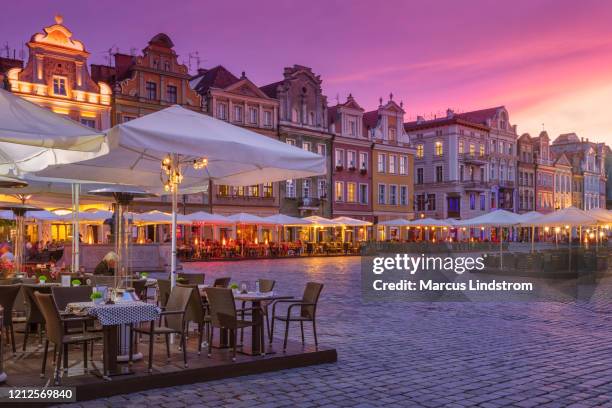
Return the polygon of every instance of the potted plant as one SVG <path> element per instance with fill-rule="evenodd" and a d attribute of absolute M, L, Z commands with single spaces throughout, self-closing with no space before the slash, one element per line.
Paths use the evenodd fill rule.
<path fill-rule="evenodd" d="M 189 283 L 188 279 L 187 279 L 183 277 L 178 277 L 180 278 L 177 278 L 176 282 L 182 284 L 187 284 Z"/>
<path fill-rule="evenodd" d="M 339 163 L 337 163 L 335 167 L 336 169 L 336 171 L 342 171 L 343 169 L 343 165 Z"/>
<path fill-rule="evenodd" d="M 239 288 L 238 284 L 236 283 L 231 283 L 229 287 L 234 293 L 237 293 Z"/>
<path fill-rule="evenodd" d="M 38 275 L 38 279 L 39 283 L 44 284 L 46 283 L 47 279 L 48 278 L 44 275 L 40 275 L 39 277 Z"/>
<path fill-rule="evenodd" d="M 102 302 L 103 301 L 103 297 L 101 292 L 96 291 L 91 293 L 90 298 L 95 304 L 98 304 Z"/>
<path fill-rule="evenodd" d="M 71 282 L 72 286 L 73 286 L 77 287 L 81 285 L 81 281 L 78 279 L 73 279 Z"/>
<path fill-rule="evenodd" d="M 143 279 L 147 279 L 149 275 L 149 273 L 147 272 L 142 272 L 141 271 L 140 276 Z"/>

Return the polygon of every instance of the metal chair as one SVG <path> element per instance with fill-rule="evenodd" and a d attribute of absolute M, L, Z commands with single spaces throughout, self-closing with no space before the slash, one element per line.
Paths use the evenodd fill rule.
<path fill-rule="evenodd" d="M 253 327 L 261 324 L 261 322 L 257 322 L 241 320 L 237 319 L 237 314 L 233 292 L 231 289 L 214 287 L 205 289 L 207 299 L 209 304 L 210 310 L 211 325 L 208 342 L 208 357 L 212 356 L 212 345 L 214 334 L 214 328 L 218 328 L 221 330 L 230 330 L 230 335 L 231 343 L 233 347 L 233 354 L 232 361 L 236 361 L 237 335 L 237 330 L 247 327 Z M 261 330 L 261 339 L 262 355 L 264 355 L 263 349 L 264 341 L 264 337 L 263 330 Z"/>
<path fill-rule="evenodd" d="M 304 329 L 303 324 L 306 320 L 312 322 L 315 347 L 318 347 L 318 342 L 316 330 L 316 312 L 318 300 L 324 285 L 319 283 L 311 282 L 307 282 L 302 299 L 298 301 L 294 300 L 278 300 L 273 303 L 271 335 L 269 340 L 271 345 L 273 338 L 275 320 L 285 321 L 285 331 L 283 347 L 283 351 L 286 351 L 289 327 L 289 323 L 293 321 L 300 321 L 302 344 L 305 345 Z M 275 307 L 281 303 L 289 303 L 286 316 L 276 316 Z M 291 314 L 292 309 L 297 306 L 300 308 L 300 316 L 295 316 Z"/>

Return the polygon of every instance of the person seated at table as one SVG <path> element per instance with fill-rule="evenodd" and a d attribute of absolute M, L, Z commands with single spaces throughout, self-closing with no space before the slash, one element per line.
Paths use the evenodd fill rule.
<path fill-rule="evenodd" d="M 118 260 L 118 255 L 113 251 L 111 251 L 106 254 L 102 260 L 96 267 L 94 270 L 94 275 L 101 275 L 114 276 L 115 270 Z"/>
<path fill-rule="evenodd" d="M 11 247 L 8 243 L 4 243 L 0 245 L 0 259 L 4 261 L 13 262 L 14 260 L 14 256 L 12 252 L 11 251 Z"/>

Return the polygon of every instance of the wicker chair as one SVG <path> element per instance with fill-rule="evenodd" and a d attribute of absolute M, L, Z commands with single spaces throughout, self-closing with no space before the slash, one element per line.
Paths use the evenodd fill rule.
<path fill-rule="evenodd" d="M 87 371 L 87 343 L 93 341 L 102 339 L 102 334 L 98 333 L 85 332 L 72 334 L 66 333 L 65 328 L 66 320 L 61 318 L 54 303 L 53 295 L 36 292 L 33 295 L 36 303 L 45 321 L 46 335 L 43 358 L 42 362 L 41 377 L 45 378 L 45 373 L 49 342 L 53 342 L 59 352 L 57 353 L 54 380 L 55 385 L 59 385 L 60 381 L 60 374 L 62 363 L 62 356 L 68 352 L 68 345 L 73 344 L 81 344 L 83 351 L 83 362 L 85 370 Z M 68 358 L 64 358 L 64 363 L 67 359 Z"/>
<path fill-rule="evenodd" d="M 26 351 L 26 346 L 30 331 L 31 326 L 34 325 L 38 326 L 39 337 L 42 339 L 42 327 L 45 323 L 45 320 L 40 309 L 39 309 L 34 293 L 37 292 L 44 294 L 51 294 L 51 286 L 29 285 L 23 285 L 22 288 L 26 301 L 27 309 L 28 313 L 26 318 L 23 342 L 22 351 Z"/>
<path fill-rule="evenodd" d="M 306 320 L 312 322 L 315 347 L 318 347 L 318 342 L 316 330 L 316 312 L 318 300 L 324 285 L 319 283 L 311 282 L 307 282 L 303 295 L 302 300 L 298 301 L 294 300 L 278 300 L 273 303 L 271 335 L 269 340 L 271 344 L 273 337 L 275 320 L 285 321 L 285 333 L 284 337 L 283 350 L 286 351 L 289 325 L 290 321 L 300 321 L 302 344 L 305 344 L 304 329 L 303 324 Z M 281 303 L 289 303 L 286 316 L 276 316 L 275 310 L 277 305 Z M 300 316 L 291 315 L 292 307 L 300 306 Z"/>
<path fill-rule="evenodd" d="M 187 307 L 192 296 L 193 288 L 189 287 L 177 287 L 173 288 L 168 299 L 166 306 L 161 314 L 164 324 L 156 327 L 154 321 L 151 321 L 149 325 L 145 325 L 138 327 L 131 325 L 130 336 L 129 357 L 129 361 L 132 361 L 133 349 L 133 334 L 149 335 L 149 353 L 148 370 L 152 373 L 152 363 L 154 339 L 156 335 L 165 335 L 167 358 L 170 359 L 170 334 L 179 334 L 181 337 L 181 345 L 183 353 L 184 366 L 187 368 L 187 355 L 186 346 L 187 324 L 186 315 Z"/>
<path fill-rule="evenodd" d="M 237 331 L 246 327 L 253 327 L 262 323 L 258 322 L 248 321 L 238 319 L 233 292 L 231 289 L 213 287 L 205 289 L 210 309 L 211 328 L 210 329 L 208 343 L 208 357 L 212 356 L 212 345 L 214 334 L 214 328 L 218 328 L 221 330 L 230 330 L 230 335 L 231 343 L 233 347 L 233 354 L 232 361 L 236 361 L 237 335 Z M 261 339 L 262 355 L 264 355 L 263 349 L 264 341 L 264 337 L 263 330 L 261 330 Z"/>
<path fill-rule="evenodd" d="M 205 275 L 204 273 L 194 274 L 182 273 L 178 273 L 178 279 L 182 279 L 186 281 L 186 284 L 204 285 Z"/>
<path fill-rule="evenodd" d="M 5 331 L 8 345 L 9 341 L 12 347 L 13 354 L 16 354 L 16 349 L 14 335 L 13 319 L 12 318 L 14 303 L 21 289 L 20 283 L 15 285 L 0 285 L 0 306 L 2 306 L 4 311 L 3 318 L 3 327 Z M 0 330 L 0 336 L 2 336 L 2 332 Z"/>
<path fill-rule="evenodd" d="M 185 319 L 188 322 L 195 322 L 198 326 L 198 355 L 201 355 L 201 349 L 204 332 L 208 333 L 210 321 L 210 318 L 207 314 L 208 305 L 204 302 L 196 284 L 192 284 L 188 285 L 178 284 L 177 287 L 187 287 L 193 289 L 187 308 Z M 207 334 L 206 338 L 208 338 Z"/>
<path fill-rule="evenodd" d="M 231 279 L 230 277 L 223 277 L 221 278 L 217 278 L 214 280 L 213 287 L 218 288 L 226 288 L 229 286 Z"/>

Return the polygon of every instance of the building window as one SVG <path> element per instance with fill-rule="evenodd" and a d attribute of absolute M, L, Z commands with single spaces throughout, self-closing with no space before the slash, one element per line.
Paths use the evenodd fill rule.
<path fill-rule="evenodd" d="M 80 123 L 91 128 L 96 128 L 96 121 L 93 119 L 85 118 L 81 118 L 80 121 Z"/>
<path fill-rule="evenodd" d="M 473 157 L 475 154 L 476 149 L 474 144 L 470 143 L 469 148 L 469 155 Z"/>
<path fill-rule="evenodd" d="M 438 156 L 442 156 L 443 154 L 443 142 L 441 141 L 436 141 L 435 144 L 435 155 Z"/>
<path fill-rule="evenodd" d="M 292 146 L 296 146 L 296 142 L 295 139 L 286 139 L 286 143 Z"/>
<path fill-rule="evenodd" d="M 359 158 L 360 162 L 359 165 L 361 170 L 367 171 L 368 167 L 368 154 L 364 152 L 360 152 L 359 154 Z"/>
<path fill-rule="evenodd" d="M 348 202 L 352 203 L 357 202 L 357 198 L 356 183 L 352 182 L 347 182 L 347 202 Z"/>
<path fill-rule="evenodd" d="M 247 187 L 247 195 L 251 197 L 259 197 L 259 185 L 253 185 Z"/>
<path fill-rule="evenodd" d="M 302 197 L 305 198 L 310 198 L 311 196 L 311 180 L 307 178 L 302 180 Z"/>
<path fill-rule="evenodd" d="M 145 87 L 146 98 L 149 100 L 157 100 L 157 84 L 153 82 L 147 81 Z"/>
<path fill-rule="evenodd" d="M 459 177 L 460 181 L 464 181 L 464 165 L 460 165 L 459 168 Z"/>
<path fill-rule="evenodd" d="M 123 116 L 123 120 L 122 118 L 123 123 L 124 123 L 128 122 L 137 118 L 130 116 L 129 116 Z"/>
<path fill-rule="evenodd" d="M 425 209 L 425 196 L 424 194 L 420 194 L 416 196 L 416 203 L 417 211 L 424 211 Z"/>
<path fill-rule="evenodd" d="M 230 195 L 230 190 L 229 185 L 219 185 L 218 190 L 218 194 L 219 196 L 226 197 Z"/>
<path fill-rule="evenodd" d="M 397 205 L 397 192 L 398 186 L 396 185 L 390 185 L 389 188 L 389 204 L 392 205 Z"/>
<path fill-rule="evenodd" d="M 291 180 L 286 180 L 286 197 L 289 198 L 295 198 L 296 196 L 296 194 L 295 181 L 290 179 Z"/>
<path fill-rule="evenodd" d="M 483 194 L 481 194 L 480 197 L 480 210 L 482 210 L 482 211 L 486 210 L 486 196 Z"/>
<path fill-rule="evenodd" d="M 335 159 L 336 167 L 341 168 L 344 166 L 344 150 L 340 149 L 336 149 L 335 152 Z"/>
<path fill-rule="evenodd" d="M 485 148 L 484 144 L 480 144 L 479 149 L 479 154 L 482 158 L 485 154 Z"/>
<path fill-rule="evenodd" d="M 222 120 L 227 120 L 227 105 L 224 103 L 218 103 L 217 106 L 217 117 Z"/>
<path fill-rule="evenodd" d="M 417 146 L 416 153 L 416 157 L 419 158 L 423 158 L 424 156 L 424 145 L 422 144 L 418 144 Z"/>
<path fill-rule="evenodd" d="M 264 126 L 269 127 L 273 126 L 272 125 L 272 112 L 270 111 L 264 111 Z"/>
<path fill-rule="evenodd" d="M 378 172 L 380 173 L 384 173 L 386 172 L 387 162 L 386 164 L 387 156 L 386 154 L 379 153 L 378 156 L 377 165 L 378 163 Z"/>
<path fill-rule="evenodd" d="M 315 116 L 314 112 L 310 112 L 309 115 L 309 125 L 314 126 L 315 124 Z"/>
<path fill-rule="evenodd" d="M 400 189 L 400 205 L 403 206 L 407 206 L 408 204 L 408 187 L 406 186 L 401 186 Z"/>
<path fill-rule="evenodd" d="M 349 123 L 349 135 L 353 136 L 357 136 L 357 128 L 356 123 L 354 119 L 350 119 L 348 123 Z"/>
<path fill-rule="evenodd" d="M 311 151 L 312 146 L 311 142 L 304 142 L 306 141 L 302 142 L 302 149 L 306 151 Z"/>
<path fill-rule="evenodd" d="M 297 109 L 293 109 L 292 112 L 292 122 L 297 123 L 299 122 L 299 113 Z"/>
<path fill-rule="evenodd" d="M 389 141 L 396 141 L 396 129 L 393 127 L 389 127 L 388 131 Z"/>
<path fill-rule="evenodd" d="M 368 185 L 366 184 L 360 184 L 359 187 L 359 200 L 360 204 L 367 205 L 368 201 Z"/>
<path fill-rule="evenodd" d="M 470 193 L 469 199 L 470 201 L 470 208 L 471 210 L 475 210 L 476 202 L 476 194 L 474 193 Z"/>
<path fill-rule="evenodd" d="M 177 98 L 177 87 L 172 85 L 168 85 L 166 90 L 166 94 L 167 102 L 169 103 L 176 104 L 178 99 Z"/>
<path fill-rule="evenodd" d="M 380 204 L 384 205 L 386 202 L 386 185 L 384 184 L 379 184 L 378 187 L 378 204 Z"/>
<path fill-rule="evenodd" d="M 443 167 L 441 166 L 436 166 L 436 182 L 441 183 L 439 182 L 443 182 Z"/>
<path fill-rule="evenodd" d="M 65 77 L 57 77 L 57 76 L 53 78 L 53 91 L 54 95 L 64 96 L 68 95 L 67 94 L 66 82 L 67 82 Z"/>
<path fill-rule="evenodd" d="M 253 124 L 257 124 L 258 122 L 258 109 L 256 108 L 251 108 L 249 109 L 250 117 L 250 123 Z"/>
<path fill-rule="evenodd" d="M 347 151 L 347 164 L 350 170 L 351 169 L 355 169 L 357 165 L 356 160 L 356 152 L 354 151 Z"/>
<path fill-rule="evenodd" d="M 389 173 L 394 174 L 396 173 L 396 166 L 397 156 L 393 155 L 389 155 Z"/>
<path fill-rule="evenodd" d="M 269 198 L 273 197 L 273 186 L 271 182 L 268 182 L 263 184 L 263 196 L 267 198 Z"/>
<path fill-rule="evenodd" d="M 495 175 L 495 163 L 492 162 L 490 165 L 490 179 L 492 179 L 492 180 L 496 178 Z"/>
<path fill-rule="evenodd" d="M 436 209 L 436 195 L 434 194 L 428 194 L 427 197 L 427 210 L 430 211 L 435 211 Z"/>
<path fill-rule="evenodd" d="M 464 152 L 464 142 L 463 140 L 459 140 L 458 149 L 459 154 L 463 154 Z"/>
<path fill-rule="evenodd" d="M 344 183 L 340 181 L 336 181 L 335 186 L 335 201 L 340 202 L 344 201 Z"/>
<path fill-rule="evenodd" d="M 243 107 L 239 105 L 235 105 L 234 108 L 234 121 L 238 122 L 242 122 L 243 120 Z"/>
<path fill-rule="evenodd" d="M 326 180 L 324 179 L 318 179 L 318 196 L 321 200 L 322 199 L 327 197 L 327 187 Z"/>
<path fill-rule="evenodd" d="M 317 144 L 317 154 L 324 157 L 326 156 L 326 145 L 324 144 Z"/>
<path fill-rule="evenodd" d="M 400 156 L 399 171 L 400 175 L 404 175 L 408 174 L 408 157 L 406 156 Z"/>
<path fill-rule="evenodd" d="M 424 184 L 424 169 L 422 168 L 418 168 L 416 172 L 417 173 L 417 177 L 416 184 Z"/>

